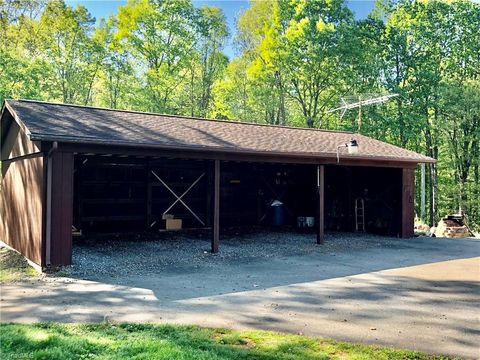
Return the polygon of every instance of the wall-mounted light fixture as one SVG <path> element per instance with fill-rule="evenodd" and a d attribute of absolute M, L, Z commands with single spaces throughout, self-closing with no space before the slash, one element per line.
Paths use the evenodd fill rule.
<path fill-rule="evenodd" d="M 339 163 L 339 149 L 343 147 L 347 147 L 348 154 L 357 154 L 359 150 L 359 145 L 357 140 L 353 138 L 349 141 L 350 142 L 338 146 L 337 149 L 337 163 Z"/>
<path fill-rule="evenodd" d="M 352 138 L 349 143 L 346 144 L 348 151 L 349 154 L 357 154 L 359 150 L 359 146 L 357 140 Z"/>

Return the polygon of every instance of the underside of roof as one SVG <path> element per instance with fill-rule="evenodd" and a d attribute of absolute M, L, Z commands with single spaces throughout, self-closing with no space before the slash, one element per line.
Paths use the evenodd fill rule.
<path fill-rule="evenodd" d="M 231 121 L 213 120 L 121 110 L 117 110 L 25 100 L 5 100 L 1 118 L 3 123 L 7 110 L 26 131 L 31 140 L 87 144 L 146 147 L 151 148 L 236 153 L 267 155 L 271 154 L 300 157 L 336 158 L 337 148 L 355 138 L 359 144 L 359 152 L 355 154 L 348 154 L 345 148 L 339 148 L 342 158 L 421 163 L 436 162 L 432 158 L 380 141 L 358 134 L 346 132 L 264 125 Z"/>

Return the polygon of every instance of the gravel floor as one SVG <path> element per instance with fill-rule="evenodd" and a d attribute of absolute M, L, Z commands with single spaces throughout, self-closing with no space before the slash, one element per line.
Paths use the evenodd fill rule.
<path fill-rule="evenodd" d="M 210 253 L 210 237 L 209 232 L 199 232 L 187 233 L 183 232 L 133 235 L 104 235 L 100 237 L 84 239 L 74 244 L 73 257 L 73 265 L 64 268 L 61 274 L 76 277 L 91 279 L 108 276 L 121 276 L 129 274 L 142 275 L 159 273 L 189 268 L 199 268 L 220 266 L 230 262 L 248 262 L 275 257 L 295 256 L 317 252 L 322 253 L 339 252 L 378 247 L 395 247 L 399 244 L 397 239 L 366 234 L 339 233 L 327 234 L 325 244 L 321 246 L 315 244 L 315 234 L 309 233 L 286 232 L 258 230 L 248 232 L 231 232 L 222 236 L 220 242 L 220 251 L 216 254 Z"/>

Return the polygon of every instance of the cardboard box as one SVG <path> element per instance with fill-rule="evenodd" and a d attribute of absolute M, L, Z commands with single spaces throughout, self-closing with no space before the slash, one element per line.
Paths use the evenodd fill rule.
<path fill-rule="evenodd" d="M 166 230 L 181 230 L 182 228 L 182 219 L 166 219 Z"/>

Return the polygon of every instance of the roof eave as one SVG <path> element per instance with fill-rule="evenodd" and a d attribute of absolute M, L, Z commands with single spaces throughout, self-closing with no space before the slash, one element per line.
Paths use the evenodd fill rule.
<path fill-rule="evenodd" d="M 337 153 L 331 153 L 281 152 L 275 151 L 257 151 L 246 149 L 232 149 L 216 147 L 186 145 L 181 147 L 177 146 L 146 144 L 141 144 L 124 141 L 107 142 L 96 139 L 50 137 L 32 133 L 29 138 L 33 141 L 53 141 L 76 144 L 110 146 L 130 147 L 161 150 L 196 151 L 211 153 L 225 153 L 238 155 L 267 156 L 282 156 L 290 158 L 303 158 L 329 160 L 337 160 Z M 419 163 L 436 163 L 436 160 L 432 158 L 424 158 L 420 159 L 387 157 L 354 155 L 342 154 L 341 159 L 364 161 L 392 162 L 418 164 Z"/>

